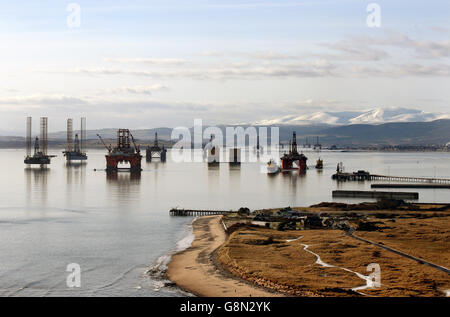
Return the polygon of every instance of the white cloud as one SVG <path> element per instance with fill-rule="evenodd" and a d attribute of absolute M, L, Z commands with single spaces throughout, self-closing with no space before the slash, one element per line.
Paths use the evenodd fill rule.
<path fill-rule="evenodd" d="M 272 51 L 228 52 L 207 51 L 199 54 L 202 58 L 189 61 L 184 59 L 168 58 L 149 58 L 145 57 L 127 58 L 105 58 L 105 62 L 112 62 L 130 66 L 138 63 L 141 68 L 120 68 L 107 66 L 99 67 L 80 67 L 58 72 L 65 73 L 95 76 L 126 76 L 175 79 L 182 78 L 207 81 L 212 80 L 249 80 L 295 78 L 338 77 L 362 77 L 366 76 L 379 77 L 432 76 L 439 77 L 450 76 L 449 65 L 444 59 L 450 57 L 450 41 L 417 40 L 397 32 L 390 32 L 378 37 L 366 36 L 354 36 L 332 43 L 319 43 L 318 47 L 322 49 L 315 52 L 289 53 Z M 414 58 L 405 59 L 407 52 L 413 53 Z M 128 93 L 139 93 L 129 88 Z M 141 89 L 141 94 L 152 92 Z"/>
<path fill-rule="evenodd" d="M 186 61 L 182 59 L 166 58 L 105 58 L 103 59 L 107 62 L 119 63 L 130 64 L 136 64 L 157 65 L 165 65 L 163 66 L 172 65 L 181 65 L 186 63 Z"/>
<path fill-rule="evenodd" d="M 68 96 L 62 95 L 29 95 L 31 96 L 26 96 L 6 97 L 0 98 L 0 105 L 83 105 L 87 103 L 84 99 L 77 97 Z"/>
<path fill-rule="evenodd" d="M 92 75 L 121 75 L 145 77 L 156 78 L 189 78 L 197 80 L 219 80 L 240 79 L 240 80 L 253 79 L 295 77 L 303 78 L 312 77 L 332 76 L 332 71 L 336 66 L 324 60 L 311 61 L 299 62 L 287 64 L 251 65 L 245 63 L 231 64 L 221 66 L 208 67 L 208 65 L 195 68 L 180 68 L 176 70 L 137 70 L 110 68 L 76 68 L 61 72 L 66 73 Z"/>
<path fill-rule="evenodd" d="M 450 40 L 435 41 L 429 40 L 417 40 L 398 32 L 390 32 L 385 35 L 378 37 L 364 37 L 360 36 L 351 38 L 349 44 L 353 43 L 354 48 L 355 47 L 363 45 L 369 47 L 379 46 L 406 49 L 411 51 L 414 53 L 414 57 L 419 58 L 433 59 L 446 58 L 450 57 Z"/>
<path fill-rule="evenodd" d="M 188 78 L 194 80 L 258 80 L 274 78 L 304 78 L 327 77 L 341 77 L 345 78 L 358 77 L 400 77 L 409 76 L 446 77 L 450 76 L 450 65 L 445 63 L 391 63 L 375 64 L 343 63 L 331 62 L 327 60 L 321 59 L 320 60 L 300 62 L 284 63 L 274 63 L 255 65 L 243 63 L 222 65 L 222 67 L 212 67 L 204 66 L 196 68 L 182 68 L 175 70 L 166 69 L 164 70 L 137 70 L 110 68 L 77 68 L 55 73 L 60 73 L 96 76 L 126 76 L 145 77 L 157 79 L 162 78 Z"/>
<path fill-rule="evenodd" d="M 170 89 L 167 86 L 159 84 L 153 84 L 155 85 L 145 86 L 139 86 L 129 87 L 123 86 L 125 87 L 114 88 L 107 91 L 109 91 L 113 93 L 126 93 L 135 94 L 152 95 L 154 92 L 159 91 L 165 91 Z"/>

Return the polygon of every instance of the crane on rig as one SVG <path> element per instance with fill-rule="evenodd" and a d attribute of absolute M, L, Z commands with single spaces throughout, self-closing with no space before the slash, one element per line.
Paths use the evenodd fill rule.
<path fill-rule="evenodd" d="M 132 140 L 133 145 L 134 145 L 136 152 L 140 152 L 140 150 L 139 146 L 137 146 L 134 138 L 131 132 L 130 131 L 130 136 Z"/>
<path fill-rule="evenodd" d="M 107 146 L 102 137 L 98 134 L 97 135 L 102 143 L 108 151 L 109 152 L 113 151 L 112 150 L 111 145 Z"/>

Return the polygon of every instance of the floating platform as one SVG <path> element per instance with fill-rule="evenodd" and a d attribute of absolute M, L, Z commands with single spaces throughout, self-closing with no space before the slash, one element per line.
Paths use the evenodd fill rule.
<path fill-rule="evenodd" d="M 331 193 L 333 198 L 370 198 L 393 199 L 404 199 L 415 200 L 419 199 L 419 193 L 415 192 L 393 192 L 371 191 L 367 191 L 345 190 L 335 190 Z"/>
<path fill-rule="evenodd" d="M 230 211 L 212 210 L 198 210 L 184 209 L 180 209 L 174 208 L 169 211 L 170 215 L 173 216 L 188 216 L 207 215 L 218 215 L 223 214 L 230 213 Z"/>
<path fill-rule="evenodd" d="M 450 184 L 435 184 L 423 183 L 421 184 L 373 184 L 372 183 L 371 188 L 411 188 L 430 189 L 450 189 Z"/>

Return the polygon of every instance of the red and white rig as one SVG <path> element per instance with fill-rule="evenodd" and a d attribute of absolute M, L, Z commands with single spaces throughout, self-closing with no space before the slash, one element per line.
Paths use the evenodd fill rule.
<path fill-rule="evenodd" d="M 101 141 L 108 151 L 108 155 L 105 155 L 107 165 L 106 170 L 108 172 L 116 172 L 122 169 L 117 166 L 121 163 L 126 162 L 130 164 L 130 168 L 126 168 L 131 172 L 141 172 L 141 162 L 142 156 L 140 153 L 140 148 L 136 144 L 133 136 L 129 129 L 119 129 L 117 132 L 117 146 L 113 148 L 111 145 L 107 146 L 101 136 L 97 134 Z M 133 142 L 133 148 L 130 144 L 130 140 Z"/>
<path fill-rule="evenodd" d="M 284 154 L 280 159 L 281 161 L 281 169 L 284 170 L 290 170 L 297 169 L 302 173 L 306 172 L 307 168 L 307 162 L 308 158 L 303 154 L 302 153 L 298 153 L 297 146 L 296 136 L 296 132 L 294 130 L 292 139 L 290 142 L 289 152 Z M 294 162 L 297 166 L 297 168 L 294 167 Z"/>

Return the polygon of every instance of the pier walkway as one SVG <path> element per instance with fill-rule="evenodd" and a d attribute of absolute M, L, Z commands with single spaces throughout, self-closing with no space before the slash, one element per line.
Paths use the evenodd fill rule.
<path fill-rule="evenodd" d="M 371 180 L 382 180 L 395 181 L 406 182 L 425 183 L 429 183 L 446 184 L 450 184 L 450 179 L 444 178 L 436 178 L 414 177 L 408 177 L 396 176 L 374 175 L 369 175 L 371 176 Z"/>
<path fill-rule="evenodd" d="M 373 191 L 369 191 L 347 190 L 333 190 L 332 193 L 332 197 L 343 198 L 369 198 L 392 199 L 400 199 L 415 200 L 419 199 L 419 193 L 415 192 L 395 192 Z"/>
<path fill-rule="evenodd" d="M 432 189 L 450 189 L 450 184 L 427 183 L 411 184 L 406 183 L 400 184 L 387 184 L 383 183 L 381 184 L 377 183 L 375 184 L 371 184 L 371 188 L 411 188 Z"/>
<path fill-rule="evenodd" d="M 441 184 L 450 184 L 450 178 L 430 178 L 422 177 L 400 176 L 392 176 L 372 174 L 368 172 L 364 171 L 359 171 L 352 173 L 347 173 L 339 172 L 333 175 L 332 179 L 340 181 L 370 181 L 383 180 L 387 181 L 408 182 L 418 183 Z"/>
<path fill-rule="evenodd" d="M 233 211 L 213 210 L 200 210 L 182 209 L 174 208 L 169 211 L 169 212 L 171 216 L 193 216 L 214 215 L 221 215 L 232 212 Z"/>

